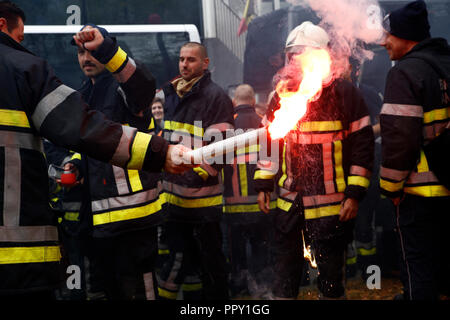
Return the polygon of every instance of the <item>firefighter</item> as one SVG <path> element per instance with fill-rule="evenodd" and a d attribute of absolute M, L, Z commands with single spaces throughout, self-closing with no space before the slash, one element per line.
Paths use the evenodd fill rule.
<path fill-rule="evenodd" d="M 270 266 L 271 222 L 271 215 L 266 215 L 260 211 L 257 200 L 257 195 L 253 185 L 253 177 L 255 172 L 259 145 L 246 144 L 236 151 L 233 164 L 228 164 L 223 168 L 224 182 L 224 218 L 228 248 L 228 258 L 231 266 L 230 281 L 230 287 L 231 297 L 241 296 L 249 293 L 257 297 L 266 294 L 266 288 L 272 274 Z M 237 87 L 232 101 L 235 108 L 235 123 L 236 133 L 259 128 L 261 124 L 262 117 L 257 114 L 255 108 L 255 94 L 253 88 L 246 83 Z M 276 204 L 276 199 L 272 198 L 271 205 L 273 210 Z"/>
<path fill-rule="evenodd" d="M 293 299 L 297 298 L 304 262 L 302 248 L 302 230 L 306 242 L 311 244 L 318 267 L 319 274 L 317 281 L 320 299 L 345 299 L 345 251 L 352 238 L 353 229 L 359 201 L 363 199 L 369 184 L 370 171 L 373 165 L 374 137 L 367 108 L 359 90 L 348 81 L 343 79 L 336 79 L 324 88 L 319 99 L 308 103 L 306 114 L 298 124 L 296 129 L 290 131 L 280 143 L 280 163 L 276 165 L 272 162 L 260 161 L 255 176 L 255 189 L 259 192 L 258 200 L 261 210 L 267 213 L 270 194 L 273 190 L 273 182 L 275 178 L 279 187 L 279 195 L 274 220 L 275 229 L 274 242 L 275 277 L 273 293 L 276 298 L 285 299 Z M 307 47 L 312 48 L 329 49 L 329 37 L 325 30 L 307 21 L 294 29 L 289 35 L 286 42 L 286 57 L 288 62 Z M 276 92 L 266 115 L 269 122 L 273 120 L 275 110 L 279 109 L 279 98 Z"/>
<path fill-rule="evenodd" d="M 222 188 L 219 177 L 223 164 L 202 163 L 201 166 L 187 172 L 181 176 L 163 173 L 163 186 L 167 201 L 167 220 L 165 230 L 169 248 L 169 258 L 161 269 L 158 281 L 160 296 L 170 299 L 175 299 L 182 283 L 186 289 L 184 297 L 197 290 L 196 298 L 211 299 L 228 299 L 227 281 L 228 271 L 225 257 L 222 248 L 222 234 L 220 226 L 222 211 Z M 199 147 L 215 138 L 222 138 L 227 130 L 234 128 L 233 109 L 231 100 L 225 92 L 211 80 L 211 74 L 208 69 L 209 61 L 206 49 L 201 43 L 189 42 L 182 46 L 179 57 L 179 76 L 163 88 L 165 98 L 164 137 L 173 143 L 180 141 L 192 147 Z M 191 281 L 185 281 L 188 274 Z"/>
<path fill-rule="evenodd" d="M 85 153 L 100 160 L 131 169 L 140 169 L 158 172 L 164 167 L 169 172 L 181 172 L 193 166 L 182 159 L 181 154 L 186 148 L 182 146 L 169 146 L 163 139 L 138 132 L 136 129 L 106 120 L 101 113 L 88 110 L 79 93 L 61 83 L 45 60 L 35 56 L 19 44 L 24 38 L 25 13 L 10 1 L 1 1 L 0 6 L 0 65 L 2 70 L 0 97 L 0 179 L 2 186 L 0 200 L 1 215 L 0 220 L 0 293 L 18 298 L 54 299 L 53 289 L 60 285 L 59 270 L 61 256 L 57 231 L 48 202 L 48 186 L 47 165 L 43 154 L 42 137 L 68 149 Z M 77 33 L 75 40 L 90 51 L 129 87 L 139 85 L 152 86 L 152 79 L 133 65 L 126 54 L 114 43 L 105 40 L 97 29 Z"/>
<path fill-rule="evenodd" d="M 446 40 L 441 38 L 431 38 L 426 5 L 424 1 L 414 1 L 390 13 L 385 19 L 386 38 L 383 44 L 392 60 L 398 62 L 388 73 L 383 107 L 380 116 L 382 147 L 382 154 L 380 174 L 380 186 L 382 194 L 391 199 L 395 206 L 398 232 L 402 252 L 401 277 L 404 288 L 403 298 L 410 300 L 437 299 L 440 292 L 449 290 L 448 235 L 447 229 L 449 224 L 448 209 L 450 205 L 450 190 L 443 185 L 446 177 L 438 175 L 437 167 L 433 167 L 434 161 L 444 159 L 444 165 L 448 168 L 449 111 L 450 48 Z M 446 140 L 447 146 L 437 147 L 437 152 L 427 153 L 428 147 Z"/>

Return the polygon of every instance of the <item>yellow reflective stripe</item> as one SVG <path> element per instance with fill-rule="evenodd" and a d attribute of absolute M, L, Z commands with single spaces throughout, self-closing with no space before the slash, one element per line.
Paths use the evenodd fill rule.
<path fill-rule="evenodd" d="M 70 160 L 81 160 L 81 154 L 79 153 L 74 153 L 71 158 Z"/>
<path fill-rule="evenodd" d="M 162 206 L 165 202 L 165 197 L 161 197 L 155 201 L 146 205 L 139 207 L 125 209 L 114 211 L 98 214 L 93 214 L 93 226 L 98 225 L 128 220 L 142 218 L 148 216 L 157 212 L 161 210 Z"/>
<path fill-rule="evenodd" d="M 13 126 L 17 127 L 30 128 L 30 126 L 27 115 L 24 111 L 12 110 L 0 109 L 0 125 L 7 126 Z"/>
<path fill-rule="evenodd" d="M 309 209 L 305 209 L 305 219 L 315 219 L 329 216 L 338 215 L 340 212 L 341 205 L 340 204 L 338 205 L 328 206 L 316 208 Z"/>
<path fill-rule="evenodd" d="M 203 137 L 204 133 L 204 129 L 202 127 L 198 127 L 187 123 L 183 123 L 174 121 L 164 121 L 164 129 L 174 131 L 182 131 L 180 130 L 186 131 L 195 136 Z"/>
<path fill-rule="evenodd" d="M 357 249 L 358 254 L 362 256 L 366 256 L 375 255 L 376 253 L 376 247 L 374 247 L 370 249 L 360 248 Z"/>
<path fill-rule="evenodd" d="M 357 261 L 357 257 L 355 256 L 356 257 L 347 258 L 346 261 L 346 265 L 351 265 L 356 263 Z"/>
<path fill-rule="evenodd" d="M 301 122 L 300 125 L 300 131 L 302 132 L 323 131 L 338 131 L 343 129 L 343 127 L 341 121 L 337 120 L 338 121 L 323 121 Z"/>
<path fill-rule="evenodd" d="M 135 192 L 143 190 L 142 182 L 141 181 L 138 170 L 128 170 L 128 175 L 132 192 Z"/>
<path fill-rule="evenodd" d="M 245 197 L 248 196 L 248 188 L 247 173 L 247 169 L 246 164 L 238 164 L 239 170 L 239 174 L 241 191 L 241 195 Z"/>
<path fill-rule="evenodd" d="M 427 112 L 424 113 L 424 119 L 423 121 L 425 124 L 430 123 L 434 121 L 444 120 L 449 118 L 450 111 L 450 107 L 446 107 L 446 108 L 437 109 Z"/>
<path fill-rule="evenodd" d="M 208 179 L 209 175 L 207 171 L 200 167 L 197 167 L 192 170 L 195 172 L 205 181 Z"/>
<path fill-rule="evenodd" d="M 38 247 L 18 247 L 0 248 L 0 264 L 7 264 L 30 263 L 56 262 L 61 259 L 61 255 L 59 246 L 42 246 Z"/>
<path fill-rule="evenodd" d="M 292 206 L 294 204 L 292 203 L 287 201 L 281 198 L 278 198 L 277 201 L 277 208 L 282 209 L 284 211 L 288 212 Z"/>
<path fill-rule="evenodd" d="M 396 183 L 385 180 L 381 178 L 380 179 L 380 188 L 390 192 L 396 192 L 402 189 L 404 184 L 404 181 L 398 182 Z"/>
<path fill-rule="evenodd" d="M 224 213 L 244 213 L 261 212 L 261 211 L 258 204 L 243 204 L 239 205 L 224 205 L 223 210 Z M 275 209 L 277 206 L 277 201 L 273 200 L 272 202 L 271 200 L 269 205 L 270 209 Z"/>
<path fill-rule="evenodd" d="M 128 168 L 140 170 L 142 169 L 143 164 L 152 136 L 148 134 L 140 133 L 142 132 L 137 132 L 135 137 L 133 143 L 131 151 L 131 157 L 127 166 Z"/>
<path fill-rule="evenodd" d="M 340 141 L 335 141 L 334 144 L 334 149 L 335 171 L 336 179 L 337 191 L 340 192 L 344 192 L 346 187 L 346 185 L 344 177 L 344 173 L 342 165 L 342 142 Z"/>
<path fill-rule="evenodd" d="M 222 195 L 220 195 L 212 197 L 196 199 L 188 199 L 179 197 L 172 194 L 165 193 L 165 197 L 167 197 L 167 202 L 173 205 L 174 205 L 185 208 L 198 208 L 216 206 L 222 205 L 223 201 L 223 199 Z"/>
<path fill-rule="evenodd" d="M 194 291 L 198 291 L 202 289 L 202 283 L 189 284 L 185 284 L 183 283 L 181 287 L 182 289 L 182 291 L 190 292 Z"/>
<path fill-rule="evenodd" d="M 124 51 L 119 47 L 117 51 L 110 61 L 105 65 L 106 69 L 110 72 L 113 73 L 117 71 L 123 64 L 126 61 L 127 57 L 127 53 Z"/>
<path fill-rule="evenodd" d="M 70 221 L 79 221 L 79 212 L 65 212 L 64 217 L 65 220 Z"/>
<path fill-rule="evenodd" d="M 349 176 L 348 179 L 348 185 L 357 185 L 366 188 L 368 188 L 370 184 L 370 180 L 364 177 L 360 176 Z"/>
<path fill-rule="evenodd" d="M 152 116 L 150 124 L 148 128 L 148 130 L 154 129 L 155 128 L 154 119 Z"/>
<path fill-rule="evenodd" d="M 260 145 L 258 144 L 259 145 L 254 145 L 248 146 L 244 148 L 241 148 L 237 149 L 236 154 L 238 155 L 250 153 L 256 153 L 260 151 Z"/>
<path fill-rule="evenodd" d="M 158 292 L 159 296 L 169 299 L 174 300 L 176 299 L 178 294 L 177 292 L 173 292 L 163 289 L 159 287 L 158 288 Z"/>
<path fill-rule="evenodd" d="M 283 150 L 282 168 L 282 170 L 283 174 L 278 183 L 279 186 L 282 187 L 283 187 L 285 182 L 287 178 L 286 167 L 286 145 L 284 145 Z"/>
<path fill-rule="evenodd" d="M 158 252 L 159 255 L 165 255 L 170 253 L 169 249 L 159 249 Z"/>
<path fill-rule="evenodd" d="M 433 185 L 431 186 L 427 186 L 409 187 L 405 187 L 404 190 L 406 193 L 425 197 L 433 197 L 450 196 L 450 190 L 441 185 Z"/>
<path fill-rule="evenodd" d="M 425 154 L 423 150 L 421 150 L 420 159 L 420 161 L 418 165 L 417 164 L 417 169 L 418 173 L 421 173 L 430 171 L 429 168 Z"/>
<path fill-rule="evenodd" d="M 255 180 L 260 179 L 273 179 L 275 175 L 271 172 L 266 170 L 256 170 L 255 173 L 254 178 Z"/>

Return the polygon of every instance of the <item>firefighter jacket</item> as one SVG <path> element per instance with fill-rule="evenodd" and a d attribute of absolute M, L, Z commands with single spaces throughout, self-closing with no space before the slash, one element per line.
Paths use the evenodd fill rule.
<path fill-rule="evenodd" d="M 226 164 L 223 169 L 224 199 L 224 204 L 223 211 L 228 217 L 233 218 L 238 215 L 238 219 L 233 219 L 229 221 L 242 223 L 255 221 L 261 213 L 257 200 L 258 193 L 255 191 L 253 179 L 255 172 L 260 147 L 256 138 L 253 144 L 250 142 L 236 150 L 232 164 Z M 258 129 L 261 125 L 262 118 L 256 112 L 253 106 L 247 105 L 242 105 L 235 107 L 235 113 L 234 117 L 236 134 L 247 132 L 249 130 Z M 275 208 L 276 202 L 275 198 L 271 203 L 271 207 Z"/>
<path fill-rule="evenodd" d="M 192 149 L 196 149 L 211 142 L 214 138 L 223 138 L 225 130 L 232 129 L 234 124 L 233 113 L 233 106 L 231 100 L 223 90 L 211 80 L 211 74 L 206 70 L 204 75 L 193 85 L 192 89 L 180 98 L 171 82 L 163 88 L 165 99 L 164 128 L 164 138 L 172 143 L 177 143 L 181 142 Z M 212 165 L 205 163 L 200 166 L 181 175 L 163 173 L 163 185 L 168 207 L 168 219 L 172 220 L 189 222 L 216 221 L 221 218 L 223 198 L 222 194 L 223 190 L 219 174 L 224 164 L 216 164 Z"/>
<path fill-rule="evenodd" d="M 345 198 L 353 198 L 359 200 L 363 198 L 369 185 L 369 180 L 373 164 L 374 150 L 374 137 L 369 115 L 365 102 L 359 90 L 346 80 L 338 79 L 324 89 L 319 99 L 308 104 L 305 116 L 299 121 L 295 130 L 291 130 L 280 143 L 279 158 L 281 163 L 274 166 L 273 161 L 259 161 L 257 170 L 255 174 L 255 185 L 256 191 L 272 191 L 272 182 L 278 170 L 280 178 L 276 180 L 280 188 L 277 206 L 281 211 L 289 212 L 298 195 L 304 208 L 305 219 L 309 220 L 338 215 L 340 211 L 341 203 Z M 274 109 L 278 109 L 278 97 L 276 94 L 267 113 L 267 120 L 272 121 Z"/>
<path fill-rule="evenodd" d="M 0 256 L 0 294 L 47 289 L 59 284 L 59 270 L 60 252 L 56 224 L 51 213 L 49 203 L 47 166 L 43 151 L 42 136 L 57 145 L 79 152 L 83 152 L 97 159 L 132 169 L 140 169 L 158 171 L 163 167 L 168 146 L 162 139 L 138 132 L 133 128 L 109 121 L 99 112 L 88 110 L 79 93 L 61 83 L 45 60 L 35 56 L 7 35 L 0 32 L 0 67 L 2 74 L 0 81 Z M 126 81 L 128 88 L 140 83 L 152 83 L 145 75 L 135 68 L 135 64 L 116 46 L 107 45 L 106 39 L 97 51 L 98 57 L 119 78 Z"/>
<path fill-rule="evenodd" d="M 160 215 L 164 200 L 160 195 L 163 186 L 159 181 L 159 174 L 122 168 L 82 155 L 82 167 L 86 168 L 87 173 L 85 179 L 90 192 L 84 200 L 90 202 L 90 208 L 92 215 L 93 237 L 108 237 L 117 235 L 124 232 L 151 227 L 159 223 L 161 219 Z M 148 97 L 144 95 L 145 100 L 140 102 L 131 91 L 134 99 L 130 99 L 124 92 L 119 84 L 109 72 L 105 71 L 96 77 L 94 84 L 88 79 L 79 90 L 85 100 L 92 109 L 100 111 L 109 119 L 127 126 L 136 127 L 139 131 L 148 132 L 153 118 L 137 116 L 133 113 L 149 110 Z M 147 78 L 152 79 L 152 83 L 145 88 L 148 92 L 154 94 L 155 90 L 154 82 L 152 77 L 149 73 Z M 90 214 L 83 211 L 83 215 Z"/>
<path fill-rule="evenodd" d="M 380 186 L 382 194 L 391 198 L 398 198 L 404 193 L 424 197 L 436 197 L 449 196 L 450 192 L 438 180 L 433 172 L 429 169 L 428 162 L 423 149 L 424 144 L 429 142 L 439 136 L 444 130 L 449 128 L 450 101 L 446 91 L 448 83 L 440 77 L 430 64 L 422 59 L 412 57 L 418 53 L 428 56 L 435 60 L 446 73 L 450 75 L 450 49 L 445 39 L 432 38 L 423 41 L 418 44 L 402 58 L 398 62 L 389 72 L 387 78 L 384 102 L 380 116 L 382 144 L 382 162 L 380 172 Z M 442 150 L 443 154 L 449 150 Z"/>

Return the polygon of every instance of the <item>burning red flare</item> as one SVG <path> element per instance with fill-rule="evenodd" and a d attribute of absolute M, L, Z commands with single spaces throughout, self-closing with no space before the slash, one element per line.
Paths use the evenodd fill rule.
<path fill-rule="evenodd" d="M 280 109 L 274 113 L 274 120 L 269 126 L 268 130 L 272 139 L 276 139 L 283 138 L 290 130 L 294 129 L 299 120 L 303 117 L 307 109 L 307 103 L 316 99 L 320 96 L 323 86 L 324 81 L 328 80 L 330 76 L 331 66 L 331 59 L 329 53 L 323 49 L 307 48 L 305 52 L 293 57 L 293 66 L 302 71 L 303 77 L 297 91 L 293 92 L 288 90 L 288 81 L 281 80 L 277 85 L 276 90 L 280 99 Z"/>

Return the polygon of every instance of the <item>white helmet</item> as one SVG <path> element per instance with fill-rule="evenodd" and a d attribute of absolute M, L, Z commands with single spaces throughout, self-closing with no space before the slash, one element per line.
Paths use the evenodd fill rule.
<path fill-rule="evenodd" d="M 325 49 L 329 42 L 329 37 L 326 31 L 322 28 L 313 24 L 313 23 L 309 21 L 305 21 L 294 29 L 290 33 L 287 39 L 285 47 L 286 51 L 292 51 L 293 47 L 300 46 L 305 46 Z"/>

